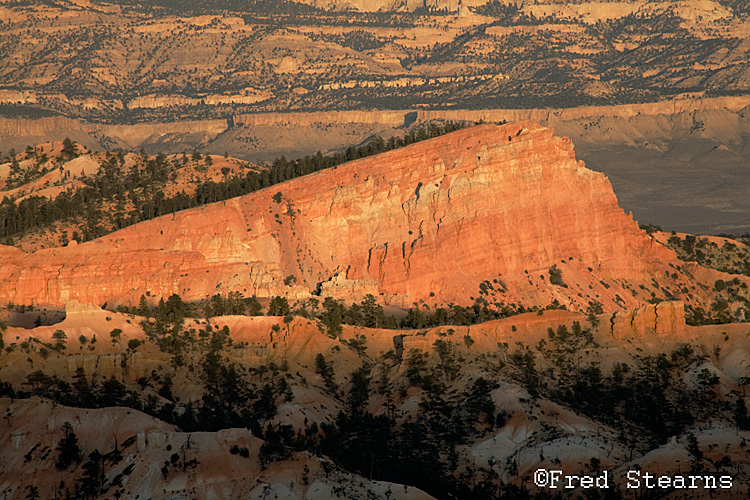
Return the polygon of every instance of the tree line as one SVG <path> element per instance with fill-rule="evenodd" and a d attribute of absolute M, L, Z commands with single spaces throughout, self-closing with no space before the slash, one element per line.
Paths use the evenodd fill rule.
<path fill-rule="evenodd" d="M 15 238 L 59 222 L 82 221 L 73 237 L 78 241 L 86 241 L 133 224 L 179 211 L 244 195 L 296 178 L 340 165 L 347 162 L 404 147 L 413 143 L 440 136 L 465 127 L 463 123 L 449 122 L 442 126 L 434 124 L 407 132 L 401 137 L 394 136 L 386 140 L 378 135 L 362 146 L 353 146 L 330 155 L 324 155 L 320 152 L 294 160 L 288 160 L 283 156 L 275 160 L 266 168 L 232 176 L 221 181 L 206 180 L 200 183 L 193 194 L 182 192 L 167 197 L 161 188 L 168 181 L 180 162 L 187 164 L 188 156 L 184 154 L 181 159 L 175 158 L 171 161 L 162 152 L 151 159 L 143 153 L 140 161 L 126 171 L 124 154 L 109 154 L 95 175 L 83 179 L 85 186 L 64 192 L 51 200 L 36 194 L 18 202 L 6 196 L 0 203 L 0 238 L 4 243 L 12 245 Z M 204 159 L 197 151 L 190 159 L 209 163 L 212 159 L 207 154 Z M 106 216 L 109 224 L 103 224 Z M 133 208 L 126 212 L 127 205 Z"/>

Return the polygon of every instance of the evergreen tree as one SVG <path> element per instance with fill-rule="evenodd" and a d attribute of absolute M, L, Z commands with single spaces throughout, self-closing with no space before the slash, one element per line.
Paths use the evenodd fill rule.
<path fill-rule="evenodd" d="M 64 160 L 71 160 L 77 156 L 77 152 L 75 143 L 67 136 L 63 141 L 63 147 L 61 153 Z"/>
<path fill-rule="evenodd" d="M 37 486 L 29 485 L 27 485 L 25 489 L 28 493 L 27 492 L 26 500 L 38 500 L 39 498 L 39 491 Z"/>
<path fill-rule="evenodd" d="M 288 302 L 285 297 L 276 296 L 271 300 L 268 311 L 268 316 L 284 316 L 290 313 L 290 307 Z"/>
<path fill-rule="evenodd" d="M 61 350 L 65 349 L 65 341 L 67 338 L 67 336 L 63 330 L 58 329 L 53 333 L 52 338 L 56 341 L 55 346 L 56 349 Z"/>
<path fill-rule="evenodd" d="M 59 442 L 57 447 L 58 455 L 56 466 L 58 470 L 66 470 L 74 463 L 80 463 L 81 459 L 81 452 L 78 444 L 78 440 L 70 422 L 67 421 L 63 424 L 62 429 L 65 435 L 63 439 Z"/>
<path fill-rule="evenodd" d="M 152 317 L 151 316 L 151 310 L 146 298 L 145 295 L 141 295 L 138 308 L 138 315 L 148 318 Z"/>
<path fill-rule="evenodd" d="M 321 319 L 323 323 L 327 328 L 329 335 L 335 337 L 340 335 L 342 330 L 341 326 L 343 319 L 343 305 L 339 303 L 330 297 L 326 297 L 323 303 L 323 307 L 324 309 L 321 314 Z"/>
<path fill-rule="evenodd" d="M 364 326 L 371 328 L 377 328 L 382 327 L 385 321 L 385 314 L 382 306 L 377 303 L 376 299 L 372 294 L 368 294 L 362 302 L 361 306 L 364 324 Z"/>
<path fill-rule="evenodd" d="M 248 309 L 248 314 L 251 316 L 263 316 L 262 308 L 259 302 L 255 296 L 245 299 L 246 305 Z"/>
<path fill-rule="evenodd" d="M 96 448 L 89 456 L 87 462 L 82 466 L 85 472 L 78 485 L 78 491 L 80 495 L 86 498 L 95 498 L 101 491 L 104 480 L 103 467 L 103 456 Z"/>
<path fill-rule="evenodd" d="M 750 420 L 744 398 L 739 395 L 735 403 L 734 416 L 737 429 L 745 431 L 750 430 Z"/>

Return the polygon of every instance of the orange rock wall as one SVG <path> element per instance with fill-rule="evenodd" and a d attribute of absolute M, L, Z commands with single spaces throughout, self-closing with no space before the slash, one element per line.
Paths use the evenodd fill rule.
<path fill-rule="evenodd" d="M 367 292 L 379 293 L 387 303 L 410 305 L 413 301 L 469 303 L 479 295 L 479 282 L 500 278 L 508 289 L 492 299 L 534 305 L 547 305 L 554 299 L 581 309 L 594 297 L 610 309 L 639 305 L 651 295 L 639 290 L 624 291 L 618 279 L 634 284 L 646 282 L 675 258 L 672 252 L 653 242 L 620 207 L 605 175 L 587 169 L 576 159 L 569 139 L 553 136 L 553 130 L 528 121 L 505 125 L 481 125 L 281 184 L 246 196 L 138 224 L 92 242 L 27 254 L 5 247 L 0 252 L 0 301 L 61 305 L 72 299 L 95 304 L 135 303 L 147 290 L 156 297 L 178 293 L 186 300 L 197 300 L 216 293 L 238 290 L 247 295 L 305 297 L 319 288 L 339 298 L 355 299 Z M 549 284 L 548 268 L 556 263 L 568 287 Z M 281 192 L 280 204 L 272 198 Z"/>

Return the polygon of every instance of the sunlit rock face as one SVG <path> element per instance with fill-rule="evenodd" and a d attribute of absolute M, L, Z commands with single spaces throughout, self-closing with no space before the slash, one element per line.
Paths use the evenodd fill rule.
<path fill-rule="evenodd" d="M 545 306 L 555 301 L 582 310 L 594 299 L 610 310 L 638 306 L 667 290 L 679 297 L 680 280 L 710 281 L 715 273 L 700 268 L 688 277 L 675 270 L 675 254 L 655 242 L 620 208 L 607 178 L 576 161 L 571 142 L 532 121 L 501 125 L 481 125 L 282 183 L 252 194 L 144 222 L 85 244 L 42 250 L 29 254 L 5 246 L 0 253 L 0 300 L 16 303 L 62 305 L 71 300 L 97 304 L 136 303 L 142 293 L 161 298 L 177 293 L 187 300 L 198 300 L 219 292 L 240 291 L 247 295 L 305 298 L 317 293 L 355 301 L 370 292 L 389 304 L 410 306 L 413 302 L 470 304 L 481 295 L 490 302 Z M 701 304 L 701 294 L 697 291 L 690 300 Z"/>

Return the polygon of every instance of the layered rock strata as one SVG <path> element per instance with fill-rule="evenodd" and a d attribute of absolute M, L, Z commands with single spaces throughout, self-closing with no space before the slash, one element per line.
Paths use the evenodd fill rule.
<path fill-rule="evenodd" d="M 531 121 L 504 125 L 482 125 L 303 177 L 245 196 L 141 223 L 91 242 L 27 254 L 4 246 L 0 252 L 0 301 L 60 305 L 72 300 L 97 304 L 136 303 L 142 293 L 157 297 L 178 293 L 185 300 L 198 300 L 219 292 L 240 291 L 247 295 L 305 297 L 321 292 L 339 298 L 356 300 L 368 293 L 379 295 L 385 303 L 410 306 L 413 302 L 469 304 L 482 294 L 488 301 L 543 306 L 556 301 L 582 310 L 593 299 L 611 310 L 638 305 L 669 290 L 679 293 L 678 281 L 702 279 L 694 274 L 673 273 L 674 253 L 651 240 L 619 206 L 608 179 L 575 160 L 572 142 Z"/>

